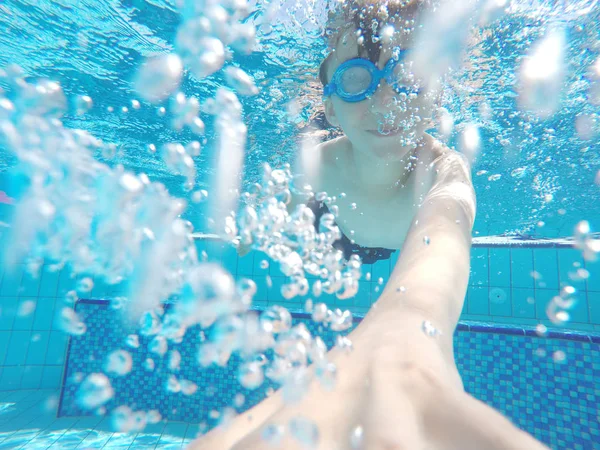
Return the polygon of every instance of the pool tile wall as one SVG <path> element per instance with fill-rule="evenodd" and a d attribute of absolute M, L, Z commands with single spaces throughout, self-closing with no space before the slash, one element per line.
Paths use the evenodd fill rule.
<path fill-rule="evenodd" d="M 531 329 L 462 322 L 454 336 L 457 365 L 467 392 L 498 409 L 520 427 L 555 449 L 591 449 L 600 446 L 600 425 L 598 421 L 600 393 L 594 384 L 600 375 L 600 334 L 594 337 L 581 333 L 552 333 L 542 339 Z M 199 423 L 201 430 L 210 429 L 220 421 L 219 415 L 227 408 L 238 413 L 252 407 L 267 395 L 267 390 L 278 387 L 268 380 L 255 390 L 241 388 L 238 379 L 239 358 L 233 357 L 227 367 L 211 367 L 199 370 L 196 362 L 199 344 L 199 327 L 190 329 L 180 344 L 169 343 L 169 347 L 180 352 L 182 361 L 180 370 L 169 370 L 166 363 L 168 356 L 160 358 L 149 352 L 147 346 L 150 338 L 140 336 L 140 348 L 128 349 L 133 357 L 134 369 L 124 377 L 109 376 L 116 395 L 104 405 L 108 412 L 121 405 L 127 405 L 136 410 L 158 410 L 164 419 Z M 79 380 L 94 372 L 101 370 L 105 354 L 123 347 L 128 331 L 122 328 L 105 301 L 81 301 L 76 308 L 88 325 L 88 333 L 72 338 L 70 343 L 64 384 L 59 407 L 59 416 L 80 416 L 94 414 L 79 407 Z M 170 376 L 196 383 L 199 389 L 191 395 L 166 391 Z M 303 322 L 313 334 L 321 336 L 328 347 L 332 346 L 335 334 L 329 330 L 319 330 L 317 325 L 305 316 L 295 315 L 294 324 Z M 142 361 L 150 356 L 157 364 L 151 372 L 142 368 Z M 240 392 L 243 396 L 242 404 L 236 400 Z"/>
<path fill-rule="evenodd" d="M 600 331 L 600 263 L 585 262 L 578 251 L 564 248 L 508 248 L 474 247 L 472 251 L 470 280 L 461 320 L 475 320 L 509 324 L 532 325 L 542 323 L 552 327 L 545 314 L 545 304 L 558 293 L 561 285 L 568 283 L 578 288 L 578 303 L 571 312 L 572 320 L 567 324 L 567 328 L 585 331 Z M 49 388 L 59 388 L 66 347 L 67 338 L 58 328 L 55 318 L 63 306 L 66 293 L 75 287 L 77 280 L 68 268 L 56 271 L 49 265 L 43 265 L 39 278 L 29 275 L 23 264 L 9 267 L 0 266 L 0 390 Z M 286 281 L 275 262 L 269 261 L 263 253 L 254 251 L 243 257 L 238 257 L 234 249 L 205 241 L 196 241 L 199 251 L 207 249 L 236 276 L 252 278 L 258 287 L 254 302 L 260 307 L 278 303 L 284 304 L 293 310 L 302 310 L 305 299 L 300 298 L 285 300 L 279 289 Z M 379 261 L 370 266 L 364 266 L 364 273 L 370 273 L 370 281 L 362 280 L 357 296 L 348 300 L 340 300 L 331 295 L 318 298 L 330 306 L 351 310 L 359 314 L 365 313 L 380 295 L 398 257 L 397 251 L 390 260 Z M 127 284 L 109 285 L 95 278 L 93 289 L 87 296 L 96 299 L 104 299 L 126 294 Z M 589 278 L 578 281 L 571 280 L 579 268 L 590 272 Z"/>

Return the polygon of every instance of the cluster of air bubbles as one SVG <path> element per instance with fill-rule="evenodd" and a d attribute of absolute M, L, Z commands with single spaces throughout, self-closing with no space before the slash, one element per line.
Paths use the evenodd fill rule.
<path fill-rule="evenodd" d="M 193 183 L 196 175 L 196 168 L 193 159 L 187 152 L 185 147 L 179 143 L 166 143 L 161 148 L 161 155 L 162 159 L 169 170 L 176 174 L 180 174 L 186 177 L 187 183 Z"/>
<path fill-rule="evenodd" d="M 255 43 L 255 27 L 250 21 L 242 21 L 248 16 L 249 8 L 246 0 L 226 1 L 209 0 L 204 2 L 196 2 L 192 0 L 178 0 L 176 4 L 183 17 L 183 21 L 178 30 L 175 40 L 175 52 L 151 57 L 142 65 L 135 79 L 135 89 L 144 99 L 153 103 L 158 103 L 168 98 L 180 87 L 184 66 L 199 80 L 219 71 L 229 57 L 227 46 L 237 51 L 248 54 L 252 51 Z"/>
<path fill-rule="evenodd" d="M 58 328 L 68 334 L 79 336 L 85 333 L 87 328 L 85 324 L 74 310 L 73 308 L 69 307 L 63 307 L 57 315 L 56 320 Z"/>
<path fill-rule="evenodd" d="M 553 297 L 546 306 L 546 314 L 552 323 L 559 325 L 563 325 L 570 320 L 570 315 L 568 311 L 572 309 L 577 304 L 576 289 L 571 286 L 564 286 L 560 291 L 559 295 Z"/>
<path fill-rule="evenodd" d="M 281 169 L 273 169 L 265 164 L 261 182 L 254 185 L 246 194 L 247 203 L 238 216 L 238 225 L 241 245 L 251 246 L 268 254 L 270 258 L 280 263 L 281 270 L 290 281 L 282 286 L 282 295 L 287 299 L 308 294 L 309 288 L 307 274 L 320 278 L 313 284 L 313 293 L 316 297 L 323 292 L 336 295 L 340 298 L 349 298 L 356 294 L 361 273 L 361 260 L 353 255 L 348 261 L 344 260 L 342 252 L 333 248 L 333 243 L 340 238 L 341 232 L 335 222 L 333 214 L 323 214 L 316 230 L 314 225 L 315 219 L 313 211 L 303 203 L 299 204 L 290 215 L 286 206 L 290 201 L 292 195 L 291 190 L 307 199 L 313 195 L 312 191 L 297 188 L 303 184 L 293 179 L 288 165 Z M 328 198 L 325 192 L 319 197 Z"/>
<path fill-rule="evenodd" d="M 588 221 L 581 221 L 576 225 L 574 235 L 574 247 L 582 252 L 582 255 L 585 260 L 589 262 L 596 261 L 600 252 L 600 239 L 595 238 L 592 232 Z"/>
<path fill-rule="evenodd" d="M 203 122 L 199 117 L 200 109 L 200 103 L 196 97 L 186 97 L 184 93 L 178 92 L 171 100 L 170 104 L 171 122 L 171 126 L 175 131 L 179 131 L 186 127 L 188 127 L 195 135 L 203 135 L 205 131 L 205 126 Z"/>
<path fill-rule="evenodd" d="M 114 392 L 109 379 L 103 373 L 92 373 L 83 380 L 79 386 L 76 396 L 76 402 L 82 409 L 89 410 L 94 410 L 102 406 L 114 397 Z"/>
<path fill-rule="evenodd" d="M 110 168 L 94 159 L 94 152 L 104 145 L 84 131 L 66 129 L 59 120 L 67 107 L 60 85 L 43 80 L 33 83 L 24 80 L 20 71 L 13 69 L 1 73 L 4 82 L 11 86 L 12 101 L 4 97 L 0 98 L 4 113 L 0 116 L 0 139 L 19 161 L 18 172 L 23 175 L 27 187 L 15 207 L 10 243 L 5 253 L 9 262 L 23 262 L 29 267 L 40 267 L 35 261 L 46 261 L 61 267 L 69 261 L 75 274 L 92 273 L 98 279 L 114 285 L 131 276 L 132 296 L 127 305 L 141 311 L 147 310 L 178 290 L 183 282 L 183 274 L 197 263 L 196 249 L 193 243 L 191 224 L 179 218 L 185 207 L 185 202 L 171 197 L 163 184 L 150 182 L 146 175 L 127 172 L 122 166 Z M 164 153 L 170 165 L 192 177 L 193 172 L 187 153 L 178 147 L 169 146 Z M 73 313 L 64 312 L 62 329 L 77 333 L 81 328 Z M 93 286 L 91 278 L 83 278 L 76 288 L 85 295 Z"/>
<path fill-rule="evenodd" d="M 220 1 L 210 0 L 203 2 L 196 2 L 192 0 L 181 0 L 177 2 L 177 6 L 184 19 L 178 30 L 175 42 L 176 50 L 185 64 L 194 76 L 201 79 L 219 70 L 227 58 L 226 46 L 246 54 L 251 52 L 255 44 L 255 27 L 250 21 L 243 21 L 249 13 L 249 6 L 245 0 L 227 1 Z"/>

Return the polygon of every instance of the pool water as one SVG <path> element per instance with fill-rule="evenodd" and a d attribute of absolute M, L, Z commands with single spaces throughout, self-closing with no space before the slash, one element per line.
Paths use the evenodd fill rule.
<path fill-rule="evenodd" d="M 237 206 L 237 192 L 250 205 L 284 172 L 273 175 L 264 163 L 277 170 L 294 163 L 307 131 L 318 127 L 321 137 L 337 133 L 323 121 L 317 72 L 326 51 L 323 35 L 327 15 L 336 2 L 297 1 L 248 2 L 220 2 L 227 11 L 225 23 L 210 15 L 211 26 L 223 26 L 208 39 L 198 40 L 197 19 L 208 12 L 207 5 L 189 0 L 32 1 L 16 0 L 0 6 L 0 70 L 0 448 L 184 448 L 195 436 L 253 405 L 279 386 L 274 381 L 240 377 L 240 357 L 234 353 L 227 367 L 202 367 L 197 350 L 217 332 L 191 327 L 181 339 L 155 339 L 156 330 L 130 340 L 142 328 L 167 328 L 166 313 L 185 303 L 185 294 L 202 268 L 244 298 L 253 292 L 252 311 L 273 313 L 274 304 L 289 309 L 294 325 L 302 323 L 331 348 L 336 335 L 308 319 L 305 295 L 285 295 L 291 289 L 285 261 L 255 249 L 243 258 L 223 242 L 238 232 L 232 224 L 215 240 L 213 217 Z M 453 125 L 446 137 L 441 124 L 430 133 L 471 157 L 478 204 L 469 286 L 455 340 L 458 367 L 468 392 L 497 409 L 538 439 L 555 449 L 600 449 L 600 392 L 596 386 L 600 375 L 600 240 L 594 231 L 600 221 L 600 161 L 597 149 L 600 132 L 600 6 L 593 0 L 572 2 L 484 0 L 444 6 L 455 17 L 432 26 L 419 42 L 430 54 L 424 63 L 434 71 L 441 61 L 455 66 L 443 84 L 442 103 Z M 355 326 L 381 294 L 398 257 L 397 251 L 391 259 L 364 266 L 357 293 L 345 301 L 331 294 L 318 297 L 332 312 L 350 310 Z M 136 328 L 121 321 L 121 309 L 130 304 L 148 311 L 169 300 Z M 84 390 L 91 374 L 109 373 Z M 126 351 L 109 369 L 106 356 Z M 208 266 L 203 261 L 218 263 L 233 277 Z M 201 286 L 216 287 L 204 278 Z"/>

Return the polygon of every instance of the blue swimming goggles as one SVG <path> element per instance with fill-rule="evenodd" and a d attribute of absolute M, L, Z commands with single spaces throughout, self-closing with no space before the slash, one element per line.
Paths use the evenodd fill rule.
<path fill-rule="evenodd" d="M 361 58 L 357 58 L 346 61 L 340 65 L 334 74 L 331 82 L 324 87 L 324 97 L 326 98 L 335 93 L 343 100 L 347 102 L 359 102 L 374 94 L 378 87 L 381 79 L 383 79 L 399 93 L 404 93 L 408 94 L 413 92 L 418 93 L 418 90 L 399 85 L 394 74 L 394 70 L 398 63 L 402 60 L 406 50 L 400 52 L 399 58 L 393 58 L 388 61 L 383 70 L 379 69 L 374 63 L 367 59 Z"/>

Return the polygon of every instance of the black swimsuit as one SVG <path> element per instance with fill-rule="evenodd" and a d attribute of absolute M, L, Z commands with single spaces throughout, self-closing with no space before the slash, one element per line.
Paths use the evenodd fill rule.
<path fill-rule="evenodd" d="M 360 256 L 364 264 L 372 264 L 377 261 L 382 260 L 389 259 L 395 250 L 393 250 L 377 247 L 363 247 L 351 242 L 351 241 L 346 235 L 342 233 L 342 237 L 333 244 L 334 248 L 343 251 L 345 259 L 349 259 L 351 255 L 355 254 Z M 320 219 L 323 214 L 330 212 L 326 204 L 318 201 L 313 197 L 307 202 L 307 206 L 312 210 L 315 216 L 315 228 L 318 230 Z"/>

